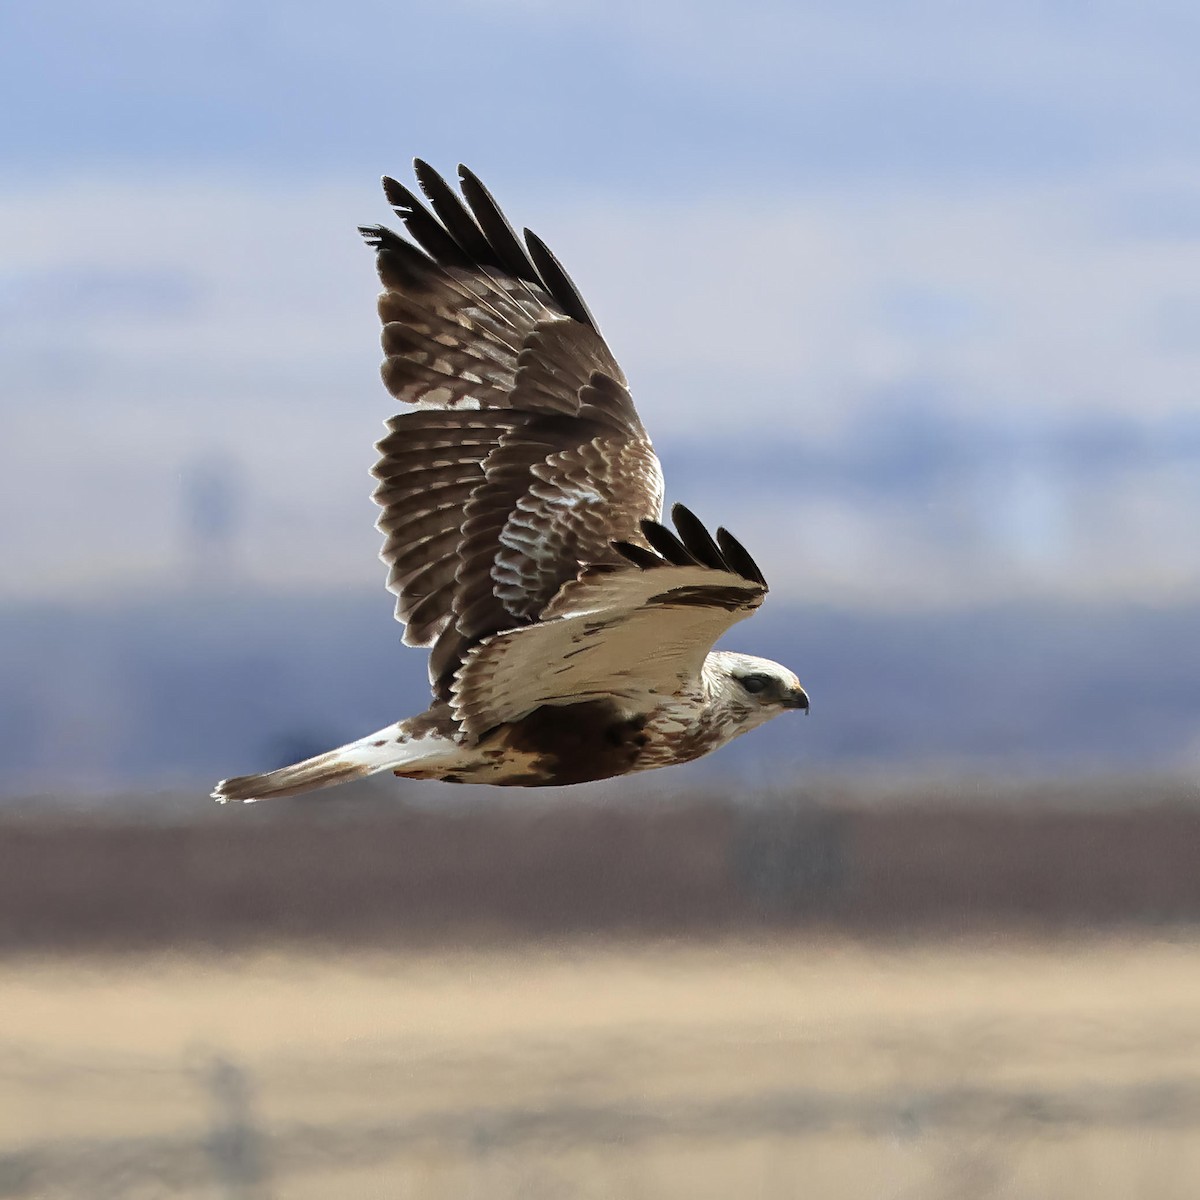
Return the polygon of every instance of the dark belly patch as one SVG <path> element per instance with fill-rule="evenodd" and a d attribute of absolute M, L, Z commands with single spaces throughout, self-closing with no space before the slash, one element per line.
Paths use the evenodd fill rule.
<path fill-rule="evenodd" d="M 543 706 L 520 721 L 496 731 L 484 742 L 483 750 L 493 737 L 516 751 L 537 756 L 537 775 L 506 781 L 525 786 L 553 786 L 589 782 L 625 774 L 635 769 L 648 741 L 645 714 L 625 718 L 610 701 L 589 701 L 567 706 Z"/>

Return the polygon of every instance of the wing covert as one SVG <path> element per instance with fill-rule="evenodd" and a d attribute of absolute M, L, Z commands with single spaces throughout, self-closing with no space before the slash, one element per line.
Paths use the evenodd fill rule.
<path fill-rule="evenodd" d="M 760 570 L 743 546 L 722 529 L 714 540 L 690 511 L 677 504 L 671 512 L 678 534 L 651 522 L 645 532 L 654 549 L 631 543 L 617 546 L 623 562 L 592 565 L 561 589 L 543 611 L 538 623 L 490 636 L 470 652 L 455 676 L 451 705 L 467 736 L 478 739 L 500 724 L 519 720 L 539 707 L 610 698 L 641 712 L 697 679 L 705 658 L 718 638 L 757 609 L 768 591 Z"/>

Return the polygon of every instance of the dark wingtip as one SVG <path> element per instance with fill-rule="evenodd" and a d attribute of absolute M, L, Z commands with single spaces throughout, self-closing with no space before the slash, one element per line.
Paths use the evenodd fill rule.
<path fill-rule="evenodd" d="M 665 564 L 665 560 L 651 550 L 639 545 L 624 541 L 615 541 L 611 544 L 615 550 L 630 562 L 642 569 L 652 569 L 661 567 Z"/>
<path fill-rule="evenodd" d="M 702 564 L 715 570 L 730 571 L 730 566 L 708 530 L 692 511 L 682 504 L 677 502 L 672 506 L 671 513 L 672 520 L 686 549 Z"/>
<path fill-rule="evenodd" d="M 561 306 L 568 316 L 598 331 L 598 327 L 579 290 L 558 259 L 541 238 L 526 227 L 523 231 L 526 248 L 546 288 Z"/>
<path fill-rule="evenodd" d="M 431 187 L 435 187 L 439 184 L 445 187 L 445 182 L 437 171 L 427 162 L 420 158 L 413 158 L 413 171 L 419 185 L 426 196 L 430 197 Z"/>
<path fill-rule="evenodd" d="M 385 197 L 390 205 L 394 208 L 401 206 L 408 191 L 406 187 L 393 177 L 384 174 L 381 181 Z"/>
<path fill-rule="evenodd" d="M 463 198 L 496 259 L 509 274 L 528 283 L 541 284 L 538 272 L 501 208 L 486 186 L 464 164 L 459 164 L 459 180 Z"/>
<path fill-rule="evenodd" d="M 688 549 L 676 534 L 659 522 L 643 518 L 640 524 L 643 535 L 655 551 L 669 563 L 679 566 L 691 566 L 698 565 L 698 560 Z"/>
<path fill-rule="evenodd" d="M 757 583 L 767 589 L 767 582 L 761 570 L 753 558 L 737 538 L 723 527 L 718 529 L 716 536 L 720 550 L 731 568 L 742 577 Z"/>
<path fill-rule="evenodd" d="M 548 292 L 559 302 L 567 316 L 584 325 L 590 325 L 597 332 L 601 331 L 576 285 L 554 252 L 530 229 L 525 229 L 526 249 Z"/>
<path fill-rule="evenodd" d="M 640 528 L 651 549 L 623 541 L 613 541 L 612 546 L 625 558 L 643 568 L 668 564 L 678 566 L 700 566 L 737 575 L 767 590 L 766 579 L 754 559 L 736 537 L 722 527 L 717 530 L 715 539 L 695 514 L 681 503 L 675 503 L 670 510 L 678 535 L 661 523 L 647 518 L 640 520 Z"/>
<path fill-rule="evenodd" d="M 398 248 L 409 249 L 408 244 L 393 231 L 384 226 L 378 225 L 366 225 L 357 227 L 359 234 L 369 246 L 379 251 Z"/>

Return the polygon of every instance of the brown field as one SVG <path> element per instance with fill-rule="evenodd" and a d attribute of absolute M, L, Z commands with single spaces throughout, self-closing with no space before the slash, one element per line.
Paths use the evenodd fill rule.
<path fill-rule="evenodd" d="M 13 957 L 0 966 L 0 1197 L 364 1200 L 392 1197 L 678 1197 L 858 1197 L 1032 1200 L 1195 1197 L 1200 1176 L 1200 939 L 1086 935 L 1025 940 L 1010 936 L 905 941 L 762 932 L 751 939 L 629 940 L 576 939 L 492 949 L 259 953 L 224 956 Z"/>
<path fill-rule="evenodd" d="M 964 935 L 1003 927 L 1045 932 L 1087 928 L 1158 928 L 1200 922 L 1200 815 L 1193 789 L 1132 782 L 1108 792 L 1057 795 L 1046 787 L 988 805 L 970 791 L 917 802 L 849 803 L 835 795 L 745 805 L 710 797 L 670 804 L 479 806 L 433 811 L 386 804 L 341 807 L 321 802 L 189 810 L 151 820 L 117 811 L 81 818 L 36 811 L 0 820 L 0 953 L 253 949 L 259 947 L 409 948 L 600 936 L 710 937 L 824 929 L 874 935 Z"/>

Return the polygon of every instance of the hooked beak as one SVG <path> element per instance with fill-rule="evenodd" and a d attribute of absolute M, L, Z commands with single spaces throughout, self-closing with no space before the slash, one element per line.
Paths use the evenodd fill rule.
<path fill-rule="evenodd" d="M 785 694 L 782 703 L 785 708 L 802 710 L 808 716 L 810 706 L 808 695 L 802 687 L 798 686 Z"/>

